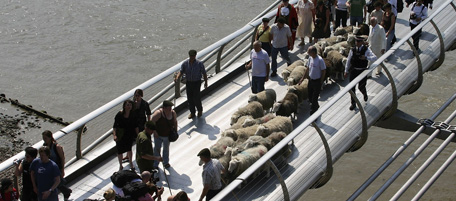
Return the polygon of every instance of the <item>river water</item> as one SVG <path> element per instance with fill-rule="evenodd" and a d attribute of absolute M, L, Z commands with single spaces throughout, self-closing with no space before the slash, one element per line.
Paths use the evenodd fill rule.
<path fill-rule="evenodd" d="M 200 50 L 224 37 L 244 25 L 273 2 L 272 0 L 231 1 L 213 0 L 172 0 L 162 1 L 142 0 L 136 1 L 114 0 L 48 0 L 7 0 L 0 5 L 0 54 L 0 92 L 9 97 L 30 105 L 39 110 L 45 110 L 50 114 L 62 117 L 67 121 L 74 121 L 129 90 L 186 58 L 188 49 Z M 360 151 L 344 155 L 335 165 L 334 175 L 328 184 L 317 190 L 309 190 L 302 198 L 308 200 L 336 200 L 345 199 L 410 136 L 410 132 L 390 130 L 374 127 L 369 130 L 369 141 Z M 455 92 L 456 84 L 454 76 L 456 56 L 455 51 L 447 53 L 446 63 L 436 71 L 426 74 L 424 84 L 416 93 L 401 98 L 399 108 L 419 118 L 429 118 L 439 106 Z M 426 196 L 427 200 L 450 200 L 455 198 L 456 176 L 453 164 Z M 415 186 L 420 187 L 424 182 L 417 182 Z M 445 155 L 449 156 L 451 152 L 446 150 Z M 453 143 L 450 150 L 455 150 Z M 424 141 L 424 136 L 418 140 Z M 417 192 L 413 187 L 411 192 Z"/>

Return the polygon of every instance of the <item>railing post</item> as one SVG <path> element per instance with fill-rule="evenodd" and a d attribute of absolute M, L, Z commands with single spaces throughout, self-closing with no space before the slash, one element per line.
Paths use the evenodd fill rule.
<path fill-rule="evenodd" d="M 348 152 L 353 152 L 359 149 L 364 145 L 367 140 L 368 136 L 368 131 L 367 120 L 366 116 L 365 111 L 355 93 L 351 90 L 349 92 L 351 96 L 352 97 L 353 97 L 359 109 L 362 121 L 362 129 L 361 136 L 359 136 L 358 140 L 346 151 Z"/>
<path fill-rule="evenodd" d="M 325 149 L 327 162 L 326 170 L 324 171 L 322 175 L 310 188 L 318 188 L 322 186 L 328 182 L 332 176 L 333 172 L 333 164 L 331 151 L 328 143 L 323 133 L 316 123 L 312 121 L 312 125 L 315 129 L 319 135 L 321 139 Z"/>
<path fill-rule="evenodd" d="M 440 30 L 439 29 L 435 23 L 433 19 L 429 21 L 430 22 L 436 31 L 439 38 L 440 48 L 440 55 L 438 59 L 432 66 L 430 69 L 431 71 L 435 70 L 439 67 L 440 67 L 443 62 L 444 62 L 445 58 L 445 49 L 443 37 Z"/>
<path fill-rule="evenodd" d="M 77 159 L 81 159 L 82 157 L 82 151 L 81 146 L 82 134 L 84 133 L 86 126 L 85 126 L 87 124 L 82 125 L 79 130 L 78 129 L 76 144 L 77 142 L 76 147 L 76 157 Z"/>
<path fill-rule="evenodd" d="M 418 77 L 414 84 L 407 90 L 405 94 L 411 94 L 418 90 L 421 85 L 422 85 L 423 79 L 423 70 L 422 63 L 417 50 L 414 46 L 410 40 L 406 40 L 407 44 L 409 45 L 413 52 L 417 61 L 418 73 Z"/>
<path fill-rule="evenodd" d="M 278 179 L 281 185 L 283 192 L 284 196 L 284 200 L 286 201 L 290 201 L 290 198 L 288 190 L 285 182 L 280 172 L 273 162 L 271 160 L 267 160 L 267 165 L 272 168 Z"/>
<path fill-rule="evenodd" d="M 391 74 L 384 64 L 382 62 L 380 65 L 386 74 L 390 82 L 392 95 L 392 103 L 391 108 L 379 119 L 386 119 L 393 115 L 396 111 L 398 106 L 398 100 L 397 89 L 393 78 Z M 422 76 L 422 73 L 419 74 Z"/>
<path fill-rule="evenodd" d="M 215 72 L 218 73 L 221 71 L 221 59 L 223 50 L 226 44 L 222 44 L 224 45 L 221 45 L 218 51 L 217 57 L 216 66 Z"/>

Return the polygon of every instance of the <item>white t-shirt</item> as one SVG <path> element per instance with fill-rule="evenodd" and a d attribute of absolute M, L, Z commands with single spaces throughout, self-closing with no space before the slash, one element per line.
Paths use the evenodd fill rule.
<path fill-rule="evenodd" d="M 267 64 L 271 63 L 270 62 L 269 56 L 265 50 L 261 49 L 261 51 L 257 52 L 253 49 L 250 54 L 250 57 L 252 61 L 252 76 L 261 77 L 266 77 L 267 75 Z"/>
<path fill-rule="evenodd" d="M 309 69 L 309 76 L 311 80 L 320 79 L 321 77 L 321 71 L 326 69 L 326 65 L 325 65 L 324 61 L 321 56 L 317 55 L 315 58 L 311 57 L 309 57 L 308 67 Z"/>
<path fill-rule="evenodd" d="M 271 26 L 271 30 L 270 33 L 273 34 L 273 38 L 272 45 L 274 48 L 279 48 L 288 47 L 288 37 L 291 37 L 292 35 L 291 31 L 288 25 L 284 24 L 284 25 L 280 30 L 279 27 L 276 25 L 278 24 L 275 24 Z"/>

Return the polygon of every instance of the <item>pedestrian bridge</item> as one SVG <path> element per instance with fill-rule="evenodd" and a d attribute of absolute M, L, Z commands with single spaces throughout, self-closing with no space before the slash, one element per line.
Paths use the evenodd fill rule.
<path fill-rule="evenodd" d="M 297 119 L 293 122 L 295 130 L 223 190 L 214 200 L 295 200 L 309 189 L 323 186 L 332 177 L 332 165 L 345 153 L 360 149 L 368 138 L 368 128 L 377 122 L 391 117 L 397 109 L 398 99 L 402 96 L 416 91 L 421 85 L 423 72 L 437 69 L 444 60 L 445 51 L 453 45 L 456 37 L 456 11 L 452 0 L 441 3 L 441 7 L 429 11 L 430 17 L 417 28 L 424 28 L 420 43 L 422 52 L 414 57 L 411 41 L 412 32 L 408 26 L 408 9 L 399 15 L 396 27 L 398 40 L 391 50 L 374 62 L 371 67 L 350 84 L 347 80 L 328 84 L 322 91 L 320 98 L 320 109 L 310 117 L 308 102 L 300 104 Z M 250 93 L 249 82 L 243 65 L 248 59 L 246 52 L 250 50 L 252 36 L 264 15 L 271 17 L 275 14 L 278 1 L 242 28 L 210 46 L 198 52 L 198 58 L 204 61 L 210 75 L 208 88 L 203 91 L 204 116 L 193 120 L 187 120 L 186 98 L 182 92 L 186 88 L 172 83 L 172 74 L 180 69 L 180 63 L 136 87 L 64 128 L 54 133 L 55 138 L 64 146 L 67 160 L 66 167 L 66 177 L 73 191 L 71 198 L 77 200 L 102 198 L 103 192 L 112 185 L 109 178 L 118 167 L 111 135 L 112 122 L 123 101 L 132 97 L 135 89 L 142 88 L 152 108 L 157 108 L 164 99 L 173 99 L 175 93 L 180 138 L 170 146 L 170 163 L 172 167 L 163 174 L 163 167 L 160 166 L 160 185 L 166 186 L 164 197 L 182 190 L 186 191 L 192 200 L 197 200 L 202 190 L 201 167 L 197 165 L 199 160 L 196 154 L 203 148 L 211 146 L 220 137 L 220 133 L 229 127 L 230 116 L 240 107 L 246 105 Z M 349 111 L 351 88 L 378 65 L 383 66 L 383 74 L 368 80 L 367 89 L 369 98 L 367 102 L 357 100 L 358 108 L 354 111 Z M 276 90 L 278 100 L 283 98 L 287 90 L 286 83 L 279 77 L 275 77 L 266 83 L 266 87 Z M 285 162 L 274 163 L 269 159 L 284 146 L 290 146 L 293 139 L 292 153 Z M 274 168 L 275 175 L 252 178 L 253 173 L 266 162 Z M 295 46 L 291 54 L 291 60 L 301 59 L 308 46 L 302 47 Z M 14 159 L 23 157 L 24 153 L 20 153 L 1 164 L 0 171 L 10 168 Z M 279 74 L 286 64 L 279 60 Z M 43 143 L 39 142 L 34 147 L 39 147 Z M 387 57 L 389 62 L 383 62 Z"/>

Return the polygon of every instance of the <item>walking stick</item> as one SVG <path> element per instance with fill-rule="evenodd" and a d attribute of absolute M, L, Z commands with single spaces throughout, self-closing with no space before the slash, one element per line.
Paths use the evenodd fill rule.
<path fill-rule="evenodd" d="M 172 195 L 172 190 L 171 192 L 170 184 L 165 171 L 166 169 L 164 164 L 163 163 L 162 161 L 163 168 L 163 172 L 165 177 L 166 183 L 167 181 L 169 192 L 170 190 L 170 195 Z M 159 156 L 161 157 L 160 153 Z"/>
<path fill-rule="evenodd" d="M 248 74 L 249 84 L 251 88 L 252 86 L 251 79 L 250 78 L 249 69 L 246 68 L 247 74 Z M 245 62 L 244 66 L 246 66 L 248 62 Z"/>

